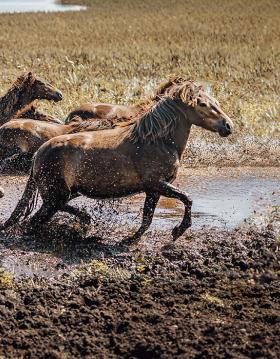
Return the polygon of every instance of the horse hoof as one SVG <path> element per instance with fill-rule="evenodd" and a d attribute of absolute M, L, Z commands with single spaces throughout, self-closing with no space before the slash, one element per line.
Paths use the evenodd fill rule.
<path fill-rule="evenodd" d="M 123 246 L 128 246 L 138 243 L 140 239 L 140 237 L 132 236 L 130 237 L 128 237 L 122 240 L 120 244 Z"/>
<path fill-rule="evenodd" d="M 3 198 L 4 196 L 4 190 L 1 186 L 0 188 L 0 198 Z"/>
<path fill-rule="evenodd" d="M 185 231 L 185 230 L 191 226 L 191 224 L 187 225 L 189 226 L 183 228 L 179 226 L 174 227 L 174 229 L 172 231 L 172 236 L 174 241 L 180 237 Z"/>
<path fill-rule="evenodd" d="M 41 228 L 37 226 L 33 226 L 27 225 L 29 226 L 24 226 L 22 230 L 23 234 L 24 235 L 28 236 L 32 236 L 38 234 L 40 229 Z"/>

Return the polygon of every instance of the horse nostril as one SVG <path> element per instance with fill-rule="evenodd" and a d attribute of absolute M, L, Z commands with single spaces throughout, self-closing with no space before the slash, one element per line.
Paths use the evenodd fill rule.
<path fill-rule="evenodd" d="M 229 122 L 224 119 L 223 122 L 224 127 L 229 131 L 233 130 L 232 129 L 232 128 Z"/>
<path fill-rule="evenodd" d="M 225 125 L 225 126 L 230 132 L 231 128 L 230 124 L 226 122 Z"/>
<path fill-rule="evenodd" d="M 57 91 L 56 94 L 56 99 L 57 101 L 61 101 L 63 98 L 63 96 L 61 92 Z"/>

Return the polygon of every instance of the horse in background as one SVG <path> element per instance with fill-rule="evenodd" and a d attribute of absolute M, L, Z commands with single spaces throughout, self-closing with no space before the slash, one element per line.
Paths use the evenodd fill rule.
<path fill-rule="evenodd" d="M 67 116 L 64 121 L 67 125 L 69 123 L 77 116 L 85 120 L 93 121 L 98 118 L 99 122 L 104 119 L 104 125 L 110 127 L 111 127 L 118 122 L 121 122 L 125 120 L 132 120 L 138 116 L 142 113 L 148 110 L 165 93 L 169 88 L 175 84 L 178 84 L 184 80 L 183 78 L 176 76 L 171 76 L 167 81 L 157 87 L 154 92 L 145 99 L 134 105 L 123 105 L 117 104 L 99 103 L 95 102 L 91 103 L 90 102 L 81 104 L 81 105 L 73 109 Z M 96 127 L 93 125 L 93 129 Z"/>
<path fill-rule="evenodd" d="M 38 105 L 36 101 L 34 102 L 33 102 L 31 106 L 23 110 L 19 115 L 21 117 L 17 117 L 17 116 L 13 119 L 30 119 L 38 121 L 42 121 L 60 124 L 62 124 L 64 123 L 60 120 L 49 114 L 47 114 L 38 110 Z"/>
<path fill-rule="evenodd" d="M 28 172 L 32 162 L 32 158 L 34 154 L 43 143 L 54 137 L 69 133 L 73 133 L 78 132 L 83 121 L 82 119 L 78 117 L 67 125 L 58 122 L 50 121 L 48 115 L 35 112 L 31 114 L 35 118 L 39 115 L 39 120 L 27 118 L 22 118 L 12 119 L 0 127 L 0 166 L 1 170 Z M 30 114 L 30 109 L 26 113 Z M 47 121 L 43 120 L 47 117 Z"/>
<path fill-rule="evenodd" d="M 172 234 L 174 240 L 183 234 L 191 224 L 191 211 L 192 201 L 188 195 L 172 185 L 177 175 L 183 153 L 185 149 L 192 125 L 196 125 L 225 137 L 232 133 L 233 124 L 229 117 L 225 114 L 216 100 L 204 92 L 203 88 L 192 81 L 184 81 L 171 85 L 151 108 L 125 126 L 107 130 L 81 132 L 74 134 L 63 135 L 50 140 L 40 147 L 34 157 L 31 172 L 22 197 L 12 214 L 2 228 L 7 228 L 27 218 L 33 212 L 39 192 L 44 203 L 30 221 L 30 229 L 34 229 L 49 221 L 57 211 L 65 211 L 84 219 L 80 210 L 67 204 L 72 198 L 82 195 L 96 199 L 108 199 L 124 197 L 143 192 L 146 194 L 142 223 L 136 234 L 124 242 L 129 244 L 139 239 L 150 226 L 156 206 L 161 196 L 179 199 L 185 205 L 185 212 L 181 223 L 173 229 Z"/>
<path fill-rule="evenodd" d="M 27 109 L 31 107 L 33 102 L 38 99 L 39 100 L 44 100 L 42 99 L 51 100 L 57 102 L 62 100 L 62 96 L 61 92 L 56 89 L 50 84 L 41 79 L 36 75 L 32 72 L 27 72 L 18 77 L 6 94 L 0 98 L 0 125 L 4 124 L 13 118 L 21 117 L 21 113 L 26 112 Z"/>

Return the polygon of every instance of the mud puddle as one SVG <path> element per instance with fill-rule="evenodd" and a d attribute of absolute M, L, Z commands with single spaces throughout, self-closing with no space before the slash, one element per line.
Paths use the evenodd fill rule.
<path fill-rule="evenodd" d="M 98 202 L 84 198 L 76 199 L 73 203 L 88 210 L 92 215 L 93 219 L 92 224 L 87 233 L 87 239 L 81 238 L 71 241 L 73 230 L 78 228 L 77 222 L 68 215 L 58 215 L 54 222 L 59 224 L 60 230 L 54 234 L 51 230 L 40 234 L 40 238 L 29 238 L 20 236 L 4 236 L 0 245 L 0 266 L 18 276 L 24 275 L 31 277 L 35 275 L 48 278 L 57 277 L 78 267 L 84 262 L 104 256 L 109 251 L 111 255 L 123 255 L 121 251 L 114 249 L 114 245 L 127 235 L 134 232 L 141 223 L 141 210 L 143 206 L 144 195 L 137 195 L 120 201 Z M 207 168 L 205 169 L 182 169 L 175 184 L 183 190 L 188 192 L 193 200 L 193 219 L 192 232 L 216 228 L 222 230 L 228 230 L 245 225 L 249 222 L 261 222 L 262 215 L 269 208 L 280 205 L 280 173 L 278 168 L 233 168 L 227 169 Z M 157 247 L 170 239 L 171 230 L 181 220 L 183 213 L 183 206 L 175 200 L 163 198 L 158 205 L 150 231 L 141 239 L 141 246 Z M 24 189 L 26 177 L 20 177 L 6 176 L 1 178 L 1 185 L 5 190 L 5 197 L 1 199 L 0 221 L 8 217 Z M 100 239 L 102 244 L 96 242 L 96 238 Z"/>

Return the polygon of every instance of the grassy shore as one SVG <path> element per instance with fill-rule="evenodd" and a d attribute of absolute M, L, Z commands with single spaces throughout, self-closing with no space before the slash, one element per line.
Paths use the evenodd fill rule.
<path fill-rule="evenodd" d="M 151 1 L 143 0 L 106 0 L 68 0 L 64 3 L 82 3 L 88 5 L 88 10 L 80 12 L 37 14 L 0 14 L 0 94 L 4 93 L 12 82 L 23 70 L 32 68 L 43 77 L 48 79 L 64 92 L 65 100 L 58 105 L 44 104 L 45 109 L 61 118 L 72 108 L 82 102 L 90 99 L 113 102 L 132 103 L 137 101 L 171 73 L 199 80 L 215 95 L 235 122 L 237 130 L 234 138 L 246 134 L 252 134 L 260 136 L 279 137 L 280 107 L 279 103 L 280 83 L 280 29 L 279 25 L 280 5 L 278 0 L 227 1 L 219 0 L 160 0 Z"/>

